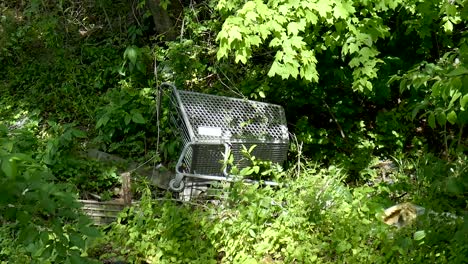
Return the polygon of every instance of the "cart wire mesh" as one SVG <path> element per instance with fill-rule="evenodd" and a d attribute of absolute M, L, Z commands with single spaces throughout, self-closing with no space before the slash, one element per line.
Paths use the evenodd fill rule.
<path fill-rule="evenodd" d="M 251 154 L 262 160 L 269 160 L 275 163 L 282 164 L 286 159 L 289 146 L 289 137 L 284 110 L 281 106 L 267 103 L 222 96 L 204 94 L 195 92 L 178 90 L 173 85 L 167 85 L 172 87 L 171 102 L 173 109 L 171 118 L 181 136 L 183 144 L 183 150 L 178 164 L 179 170 L 184 172 L 185 176 L 203 179 L 222 180 L 229 176 L 223 170 L 224 166 L 223 161 L 227 153 L 231 153 L 239 170 L 250 165 L 248 160 L 243 159 L 242 150 L 244 146 L 248 149 L 253 145 L 257 145 Z"/>

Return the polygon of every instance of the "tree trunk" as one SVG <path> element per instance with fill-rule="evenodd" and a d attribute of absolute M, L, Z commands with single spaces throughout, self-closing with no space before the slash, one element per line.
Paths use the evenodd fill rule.
<path fill-rule="evenodd" d="M 160 0 L 146 0 L 146 4 L 152 14 L 156 32 L 159 34 L 165 35 L 166 40 L 174 40 L 176 37 L 176 33 L 174 29 L 174 25 L 169 16 L 168 11 L 163 8 L 160 4 Z"/>

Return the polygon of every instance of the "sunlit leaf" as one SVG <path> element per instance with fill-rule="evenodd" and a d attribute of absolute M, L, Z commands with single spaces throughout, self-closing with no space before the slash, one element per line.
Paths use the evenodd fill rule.
<path fill-rule="evenodd" d="M 228 31 L 228 43 L 230 44 L 235 40 L 242 40 L 242 35 L 239 27 L 237 26 L 232 26 Z"/>
<path fill-rule="evenodd" d="M 453 25 L 451 21 L 449 20 L 448 20 L 444 23 L 443 27 L 446 32 L 452 32 L 453 30 Z"/>
<path fill-rule="evenodd" d="M 239 173 L 239 175 L 243 176 L 247 176 L 252 174 L 253 170 L 249 167 L 247 167 L 242 169 L 241 169 Z"/>
<path fill-rule="evenodd" d="M 460 66 L 458 67 L 446 75 L 449 77 L 452 77 L 462 75 L 467 75 L 468 73 L 468 69 L 464 68 L 466 67 Z"/>
<path fill-rule="evenodd" d="M 289 34 L 292 35 L 297 35 L 299 32 L 300 28 L 299 24 L 295 22 L 290 22 L 292 23 L 289 23 L 287 27 L 288 31 Z"/>
<path fill-rule="evenodd" d="M 460 98 L 460 105 L 462 109 L 465 108 L 465 107 L 468 102 L 468 94 L 465 94 L 464 96 Z"/>
<path fill-rule="evenodd" d="M 447 119 L 452 125 L 456 123 L 457 121 L 457 116 L 455 111 L 453 110 L 447 115 Z"/>
<path fill-rule="evenodd" d="M 131 46 L 127 47 L 124 53 L 124 58 L 129 59 L 131 63 L 135 64 L 137 60 L 139 52 L 139 51 L 138 47 L 134 46 Z"/>
<path fill-rule="evenodd" d="M 419 230 L 421 231 L 416 231 L 413 236 L 414 240 L 418 241 L 424 239 L 426 235 L 425 231 L 423 230 Z"/>

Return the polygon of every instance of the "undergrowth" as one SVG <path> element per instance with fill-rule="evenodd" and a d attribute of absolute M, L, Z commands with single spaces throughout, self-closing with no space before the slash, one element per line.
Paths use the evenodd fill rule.
<path fill-rule="evenodd" d="M 317 10 L 321 18 L 313 28 L 303 23 L 314 11 L 286 12 L 295 1 L 285 1 L 253 12 L 258 1 L 182 1 L 178 8 L 167 1 L 160 1 L 181 34 L 175 41 L 164 41 L 164 36 L 155 33 L 153 22 L 144 5 L 152 1 L 3 1 L 0 5 L 0 163 L 0 263 L 79 263 L 94 258 L 102 261 L 121 260 L 137 263 L 409 263 L 466 263 L 468 223 L 467 218 L 468 170 L 466 131 L 468 95 L 466 89 L 467 78 L 466 1 L 385 2 L 347 1 L 348 8 L 359 9 L 359 16 L 336 8 L 341 1 L 318 1 L 326 8 L 332 9 L 337 23 L 332 23 L 326 10 Z M 158 91 L 158 84 L 169 81 L 184 90 L 254 99 L 284 105 L 290 133 L 295 133 L 285 168 L 247 156 L 253 165 L 232 172 L 242 177 L 267 178 L 283 182 L 279 189 L 260 185 L 223 184 L 222 196 L 209 203 L 195 200 L 185 204 L 168 197 L 153 197 L 151 187 L 145 188 L 139 206 L 126 209 L 115 223 L 103 229 L 105 235 L 89 249 L 90 241 L 99 234 L 81 213 L 76 199 L 90 193 L 105 200 L 115 197 L 114 188 L 120 184 L 116 166 L 101 163 L 86 156 L 86 151 L 93 149 L 119 155 L 128 162 L 162 164 L 172 168 L 179 155 L 180 141 L 174 137 L 167 91 Z M 382 224 L 381 216 L 383 209 L 402 202 L 412 202 L 425 208 L 428 213 L 409 226 L 399 229 Z M 311 53 L 320 83 L 308 82 L 287 72 L 298 70 L 302 52 Z M 279 16 L 264 16 L 262 24 L 271 18 L 288 24 L 272 22 L 271 32 L 258 40 L 257 27 L 245 28 L 246 23 L 256 23 L 259 13 L 277 10 Z M 269 69 L 279 61 L 288 67 L 282 77 L 269 75 Z M 353 80 L 364 81 L 370 76 L 364 92 L 352 91 Z M 358 53 L 364 54 L 354 60 L 366 70 L 354 72 L 348 63 Z M 242 51 L 235 57 L 223 54 L 227 46 L 235 52 Z M 349 29 L 356 27 L 363 31 L 356 37 Z M 369 58 L 369 48 L 381 51 Z M 358 24 L 346 28 L 348 20 Z M 301 23 L 291 22 L 290 15 Z"/>
<path fill-rule="evenodd" d="M 113 249 L 100 257 L 104 259 L 119 257 L 133 263 L 357 263 L 361 262 L 376 263 L 462 263 L 468 251 L 465 234 L 467 230 L 465 215 L 458 215 L 458 219 L 443 215 L 436 217 L 430 214 L 419 217 L 417 222 L 400 229 L 384 224 L 381 219 L 384 208 L 395 203 L 388 196 L 388 187 L 383 184 L 351 188 L 342 182 L 347 177 L 342 169 L 333 166 L 326 168 L 307 163 L 300 167 L 299 175 L 296 167 L 289 171 L 285 183 L 280 188 L 238 183 L 223 185 L 222 194 L 216 199 L 209 202 L 194 201 L 184 204 L 168 198 L 153 199 L 148 189 L 138 207 L 131 208 L 122 213 L 117 222 L 109 227 L 106 240 L 95 246 L 94 251 L 97 255 L 103 247 Z M 438 203 L 434 199 L 431 204 L 427 204 L 427 211 L 434 210 L 430 206 Z"/>

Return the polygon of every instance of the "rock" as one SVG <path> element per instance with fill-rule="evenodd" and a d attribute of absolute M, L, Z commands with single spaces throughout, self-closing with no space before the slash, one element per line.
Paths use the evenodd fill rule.
<path fill-rule="evenodd" d="M 398 204 L 386 209 L 384 212 L 383 220 L 386 224 L 395 226 L 399 228 L 406 226 L 414 222 L 418 215 L 421 215 L 425 213 L 425 208 L 418 206 L 408 202 L 406 203 Z"/>

